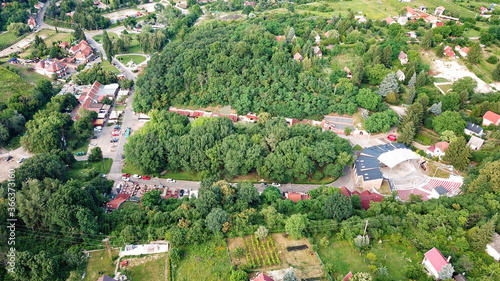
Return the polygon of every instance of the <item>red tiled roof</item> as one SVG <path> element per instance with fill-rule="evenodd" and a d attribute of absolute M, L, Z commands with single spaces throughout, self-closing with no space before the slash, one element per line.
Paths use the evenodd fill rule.
<path fill-rule="evenodd" d="M 293 201 L 295 203 L 302 200 L 309 200 L 311 199 L 309 195 L 306 195 L 294 192 L 289 192 L 288 195 L 288 199 Z"/>
<path fill-rule="evenodd" d="M 121 204 L 130 198 L 130 195 L 128 194 L 118 194 L 115 198 L 106 204 L 106 207 L 109 209 L 118 209 Z"/>
<path fill-rule="evenodd" d="M 204 113 L 203 111 L 194 111 L 193 116 L 193 117 L 197 118 L 195 117 L 201 117 L 205 114 Z"/>
<path fill-rule="evenodd" d="M 461 49 L 461 51 L 467 54 L 469 54 L 467 53 L 471 50 L 467 47 L 465 47 Z"/>
<path fill-rule="evenodd" d="M 497 114 L 491 111 L 487 111 L 483 117 L 483 119 L 485 119 L 495 124 L 500 120 L 500 115 Z"/>
<path fill-rule="evenodd" d="M 352 194 L 345 186 L 341 188 L 340 189 L 341 193 L 346 196 L 350 197 Z"/>
<path fill-rule="evenodd" d="M 407 58 L 407 54 L 402 51 L 401 50 L 398 56 L 398 59 L 402 60 L 400 59 L 406 59 Z"/>
<path fill-rule="evenodd" d="M 65 42 L 61 42 L 59 45 L 59 47 L 63 48 L 67 48 L 69 44 L 67 41 L 63 41 Z"/>
<path fill-rule="evenodd" d="M 382 202 L 383 198 L 384 197 L 378 194 L 369 192 L 369 191 L 366 190 L 361 193 L 360 193 L 357 191 L 352 192 L 352 195 L 358 195 L 360 196 L 361 204 L 362 208 L 366 210 L 370 208 L 370 205 L 372 201 L 375 202 Z"/>
<path fill-rule="evenodd" d="M 230 115 L 226 116 L 234 122 L 237 122 L 238 120 L 238 115 L 234 114 L 228 114 Z"/>
<path fill-rule="evenodd" d="M 439 142 L 434 145 L 442 151 L 448 150 L 449 143 L 447 142 Z"/>
<path fill-rule="evenodd" d="M 262 273 L 253 279 L 250 280 L 252 281 L 274 281 L 273 279 L 263 273 Z"/>
<path fill-rule="evenodd" d="M 409 13 L 413 15 L 416 13 L 414 9 L 409 6 L 406 7 L 407 13 Z"/>
<path fill-rule="evenodd" d="M 388 17 L 384 20 L 388 23 L 387 24 L 393 23 L 391 22 L 394 22 L 394 19 L 390 17 Z"/>
<path fill-rule="evenodd" d="M 438 27 L 440 27 L 444 26 L 444 22 L 440 22 L 436 23 L 437 28 Z"/>
<path fill-rule="evenodd" d="M 438 249 L 434 247 L 430 250 L 424 255 L 429 261 L 436 271 L 440 272 L 441 271 L 443 266 L 449 263 L 447 261 L 442 254 Z"/>
<path fill-rule="evenodd" d="M 351 271 L 343 278 L 343 281 L 348 281 L 351 277 L 352 279 L 353 275 Z"/>
<path fill-rule="evenodd" d="M 284 36 L 276 36 L 277 41 L 280 42 L 286 42 L 286 37 Z"/>

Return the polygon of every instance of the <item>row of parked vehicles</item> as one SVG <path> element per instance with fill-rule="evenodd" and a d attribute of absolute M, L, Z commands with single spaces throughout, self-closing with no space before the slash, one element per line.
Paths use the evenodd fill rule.
<path fill-rule="evenodd" d="M 13 159 L 13 157 L 9 155 L 9 156 L 6 157 L 5 162 L 8 162 Z M 23 163 L 24 159 L 24 158 L 21 157 L 17 162 L 19 163 Z"/>

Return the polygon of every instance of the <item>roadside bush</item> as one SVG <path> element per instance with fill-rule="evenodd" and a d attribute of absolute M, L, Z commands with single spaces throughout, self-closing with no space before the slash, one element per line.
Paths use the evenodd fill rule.
<path fill-rule="evenodd" d="M 492 64 L 497 64 L 498 62 L 498 57 L 497 57 L 493 55 L 489 57 L 485 60 L 489 63 Z"/>

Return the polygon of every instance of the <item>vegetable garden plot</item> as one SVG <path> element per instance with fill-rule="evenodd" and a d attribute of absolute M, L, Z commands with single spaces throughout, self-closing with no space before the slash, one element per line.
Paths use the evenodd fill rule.
<path fill-rule="evenodd" d="M 252 268 L 257 268 L 262 266 L 280 264 L 281 262 L 279 258 L 277 249 L 271 236 L 260 242 L 255 235 L 248 237 L 244 239 L 244 243 L 247 261 L 248 261 L 248 265 Z"/>

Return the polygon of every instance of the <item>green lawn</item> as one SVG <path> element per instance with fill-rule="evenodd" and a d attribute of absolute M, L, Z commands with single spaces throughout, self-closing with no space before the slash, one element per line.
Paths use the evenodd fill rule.
<path fill-rule="evenodd" d="M 88 260 L 87 269 L 84 281 L 93 281 L 97 280 L 100 276 L 105 275 L 113 277 L 114 275 L 115 266 L 113 262 L 109 257 L 107 250 L 100 251 L 90 252 L 90 256 Z M 117 256 L 119 251 L 114 249 L 112 251 L 112 257 Z M 103 274 L 99 274 L 100 270 L 105 272 Z"/>
<path fill-rule="evenodd" d="M 131 59 L 135 64 L 139 64 L 145 61 L 147 59 L 143 56 L 139 55 L 121 55 L 116 57 L 119 61 L 126 65 Z"/>
<path fill-rule="evenodd" d="M 122 173 L 125 173 L 133 175 L 133 174 L 137 174 L 142 175 L 142 171 L 140 169 L 133 166 L 131 164 L 125 163 L 122 169 Z"/>
<path fill-rule="evenodd" d="M 216 242 L 211 241 L 206 243 L 197 245 L 191 245 L 184 248 L 186 255 L 180 261 L 173 265 L 173 279 L 177 281 L 184 281 L 201 280 L 206 281 L 217 280 L 229 280 L 231 269 L 230 263 L 225 244 L 221 244 L 217 245 Z"/>
<path fill-rule="evenodd" d="M 19 36 L 16 36 L 10 32 L 3 33 L 5 34 L 0 35 L 0 50 L 4 49 L 11 43 L 16 41 L 18 37 Z"/>
<path fill-rule="evenodd" d="M 7 65 L 12 68 L 16 70 L 14 71 L 24 80 L 29 83 L 35 83 L 39 80 L 44 79 L 52 80 L 52 79 L 46 76 L 40 74 L 32 70 L 31 68 L 22 66 L 23 65 L 9 64 L 4 64 L 3 66 Z"/>
<path fill-rule="evenodd" d="M 107 61 L 106 60 L 102 60 L 104 61 L 101 61 L 101 66 L 103 70 L 109 70 L 117 74 L 120 74 L 120 72 L 117 68 Z"/>
<path fill-rule="evenodd" d="M 125 209 L 130 208 L 134 206 L 137 206 L 138 204 L 134 202 L 128 201 L 124 202 L 120 207 L 120 209 Z"/>
<path fill-rule="evenodd" d="M 29 95 L 33 88 L 30 84 L 25 81 L 17 74 L 3 67 L 0 67 L 0 102 L 4 102 L 12 95 L 16 93 L 27 95 Z"/>
<path fill-rule="evenodd" d="M 329 246 L 325 247 L 320 247 L 318 253 L 325 264 L 332 264 L 337 276 L 331 276 L 334 278 L 341 276 L 345 276 L 350 270 L 354 273 L 361 272 L 369 272 L 369 265 L 382 266 L 386 266 L 391 277 L 391 280 L 405 280 L 403 269 L 406 264 L 410 263 L 409 260 L 413 263 L 420 263 L 423 257 L 414 247 L 409 248 L 403 244 L 390 241 L 385 241 L 381 244 L 374 241 L 370 250 L 363 252 L 359 251 L 346 241 L 336 241 L 332 239 Z M 370 252 L 377 256 L 376 262 L 370 262 L 365 256 Z"/>
<path fill-rule="evenodd" d="M 177 171 L 173 172 L 168 171 L 168 172 L 161 176 L 161 178 L 169 178 L 178 180 L 195 181 L 199 181 L 201 180 L 200 175 L 196 172 Z"/>
<path fill-rule="evenodd" d="M 101 34 L 97 34 L 99 35 L 96 35 L 92 37 L 97 43 L 102 44 L 102 39 L 103 35 Z M 108 36 L 112 42 L 113 40 L 118 38 L 118 35 L 117 34 L 112 32 L 108 32 Z"/>
<path fill-rule="evenodd" d="M 61 32 L 55 34 L 49 38 L 46 39 L 45 42 L 47 46 L 51 46 L 53 42 L 57 42 L 61 41 L 62 42 L 66 41 L 71 44 L 71 38 L 75 39 L 72 37 L 71 33 Z"/>
<path fill-rule="evenodd" d="M 133 267 L 129 267 L 130 274 L 131 280 L 136 281 L 164 280 L 165 280 L 165 264 L 167 253 L 157 254 L 154 259 L 153 256 L 148 256 L 144 257 L 153 259 L 137 266 Z"/>
<path fill-rule="evenodd" d="M 88 150 L 89 145 L 90 141 L 88 140 L 86 140 L 80 143 L 79 143 L 77 147 L 73 149 L 70 149 L 68 150 L 74 154 L 77 152 L 87 152 Z"/>
<path fill-rule="evenodd" d="M 443 91 L 445 92 L 443 93 L 448 93 L 448 91 L 452 89 L 452 84 L 444 84 L 442 85 L 437 85 L 435 86 L 439 88 Z"/>
<path fill-rule="evenodd" d="M 434 77 L 434 82 L 439 83 L 445 83 L 450 82 L 449 80 L 441 77 Z"/>
<path fill-rule="evenodd" d="M 142 53 L 142 50 L 140 42 L 136 39 L 136 35 L 131 35 L 132 39 L 129 46 L 128 53 Z"/>
<path fill-rule="evenodd" d="M 122 111 L 126 109 L 126 106 L 122 105 L 120 106 L 115 106 L 115 110 L 120 111 Z"/>
<path fill-rule="evenodd" d="M 20 143 L 21 136 L 17 136 L 12 138 L 11 138 L 8 144 L 4 146 L 5 149 L 10 150 L 14 150 L 20 147 L 21 146 Z"/>
<path fill-rule="evenodd" d="M 67 174 L 67 177 L 73 179 L 86 179 L 92 170 L 95 169 L 98 173 L 109 174 L 113 160 L 107 157 L 104 161 L 104 168 L 102 162 L 103 161 L 98 162 L 78 161 L 72 165 L 70 169 Z"/>

